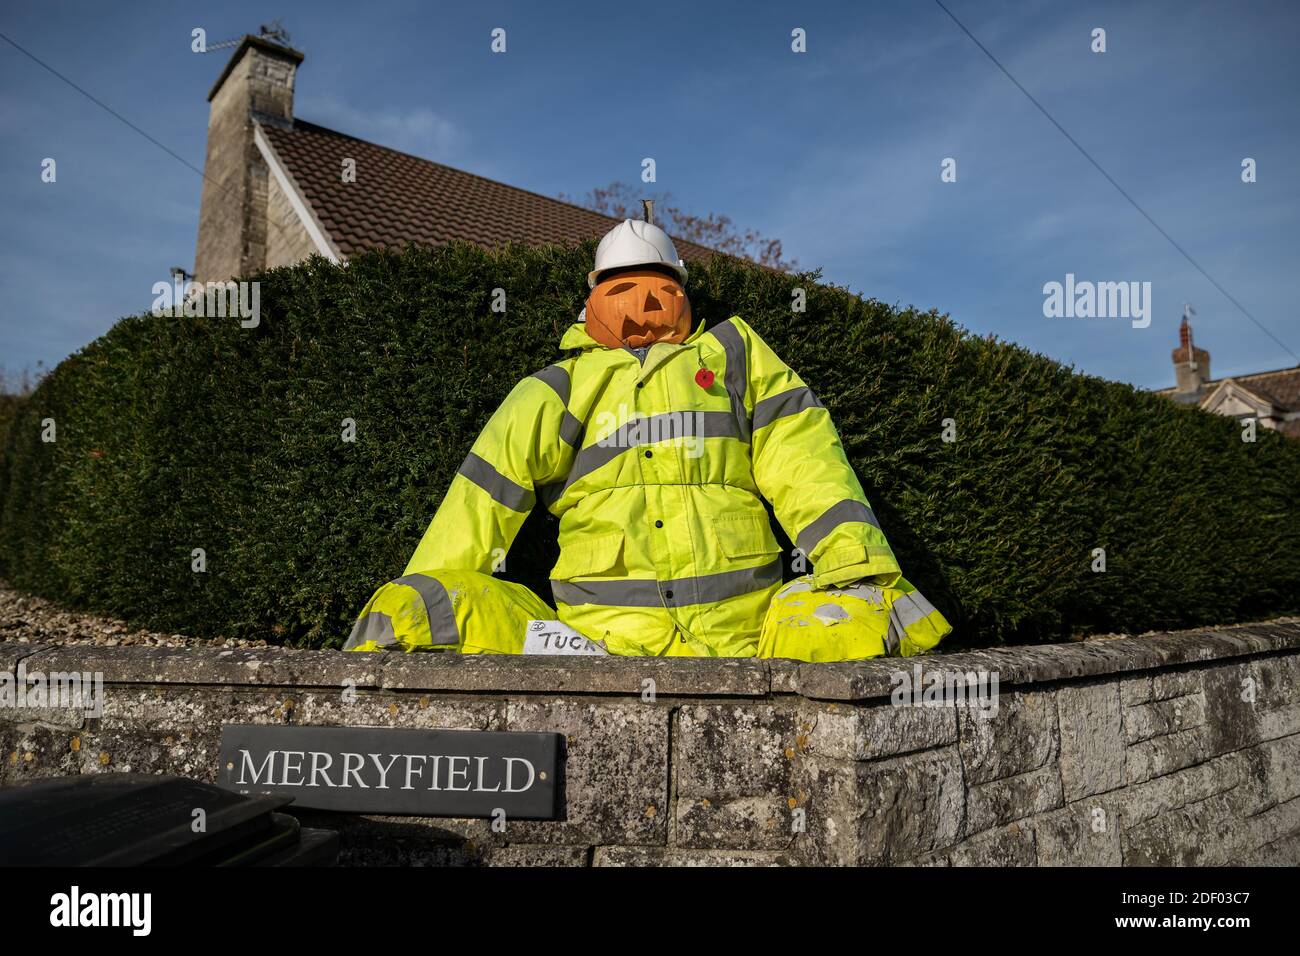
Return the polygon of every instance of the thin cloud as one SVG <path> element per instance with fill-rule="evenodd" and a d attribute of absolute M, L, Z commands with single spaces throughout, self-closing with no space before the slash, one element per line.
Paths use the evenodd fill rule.
<path fill-rule="evenodd" d="M 443 162 L 449 162 L 462 152 L 466 138 L 463 132 L 450 120 L 425 107 L 374 110 L 357 107 L 333 97 L 303 97 L 295 106 L 295 114 L 304 120 L 324 126 L 404 152 Z"/>

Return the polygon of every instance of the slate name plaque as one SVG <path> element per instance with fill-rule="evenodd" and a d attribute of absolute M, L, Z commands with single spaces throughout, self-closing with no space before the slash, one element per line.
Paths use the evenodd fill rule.
<path fill-rule="evenodd" d="M 552 733 L 255 725 L 231 724 L 222 726 L 219 784 L 240 794 L 275 794 L 293 797 L 295 807 L 363 813 L 489 818 L 503 810 L 507 819 L 556 819 L 561 734 Z"/>

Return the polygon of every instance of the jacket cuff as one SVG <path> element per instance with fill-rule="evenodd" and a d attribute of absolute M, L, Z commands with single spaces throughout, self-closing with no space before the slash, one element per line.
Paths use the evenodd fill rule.
<path fill-rule="evenodd" d="M 820 556 L 814 565 L 814 586 L 818 588 L 841 587 L 866 578 L 870 584 L 891 588 L 901 577 L 901 568 L 888 545 L 853 545 L 832 550 Z"/>

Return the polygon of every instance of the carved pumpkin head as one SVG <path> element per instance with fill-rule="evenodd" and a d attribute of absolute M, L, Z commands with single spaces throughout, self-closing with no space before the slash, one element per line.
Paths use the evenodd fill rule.
<path fill-rule="evenodd" d="M 637 267 L 610 273 L 601 277 L 592 290 L 586 303 L 586 330 L 593 339 L 609 348 L 641 347 L 660 342 L 681 344 L 691 333 L 692 316 L 689 300 L 678 278 L 665 270 Z"/>

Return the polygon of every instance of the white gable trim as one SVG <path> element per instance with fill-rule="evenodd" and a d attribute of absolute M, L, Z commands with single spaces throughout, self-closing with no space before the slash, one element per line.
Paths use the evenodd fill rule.
<path fill-rule="evenodd" d="M 332 262 L 339 263 L 343 258 L 338 249 L 330 239 L 276 156 L 273 148 L 264 135 L 260 124 L 254 121 L 254 137 L 256 145 L 278 183 L 288 198 L 293 209 L 318 251 Z"/>
<path fill-rule="evenodd" d="M 1217 413 L 1220 408 L 1231 399 L 1236 399 L 1254 409 L 1258 418 L 1273 418 L 1276 414 L 1276 410 L 1271 402 L 1259 396 L 1230 378 L 1220 383 L 1218 387 L 1202 401 L 1201 408 L 1210 412 Z"/>

